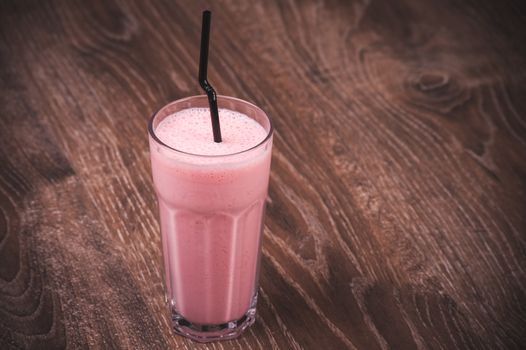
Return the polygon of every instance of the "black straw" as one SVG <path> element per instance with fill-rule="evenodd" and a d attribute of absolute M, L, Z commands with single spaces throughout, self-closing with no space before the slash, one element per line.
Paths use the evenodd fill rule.
<path fill-rule="evenodd" d="M 202 24 L 201 41 L 199 67 L 199 82 L 201 86 L 205 91 L 208 97 L 213 130 L 214 142 L 218 143 L 222 142 L 218 110 L 216 93 L 214 89 L 207 80 L 208 53 L 210 32 L 211 12 L 207 10 L 204 10 L 202 16 Z"/>

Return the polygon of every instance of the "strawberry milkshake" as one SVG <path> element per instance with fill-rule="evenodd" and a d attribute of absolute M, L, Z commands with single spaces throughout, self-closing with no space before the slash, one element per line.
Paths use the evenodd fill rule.
<path fill-rule="evenodd" d="M 174 102 L 164 107 L 154 115 L 149 125 L 151 162 L 154 183 L 159 205 L 167 299 L 171 309 L 174 331 L 200 341 L 235 338 L 254 321 L 257 296 L 258 274 L 264 209 L 269 177 L 272 142 L 272 127 L 269 119 L 261 109 L 249 103 L 234 98 L 219 96 L 218 100 L 222 139 L 220 143 L 214 142 L 206 96 L 196 96 Z"/>

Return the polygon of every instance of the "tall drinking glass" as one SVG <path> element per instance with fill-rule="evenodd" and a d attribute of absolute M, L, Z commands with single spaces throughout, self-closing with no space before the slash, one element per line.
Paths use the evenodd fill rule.
<path fill-rule="evenodd" d="M 235 338 L 255 321 L 260 253 L 265 202 L 267 196 L 271 157 L 273 127 L 268 116 L 257 106 L 232 97 L 218 96 L 218 106 L 244 114 L 259 123 L 266 132 L 266 137 L 259 143 L 237 153 L 211 156 L 190 153 L 175 149 L 162 142 L 156 134 L 156 128 L 163 119 L 181 110 L 195 107 L 208 108 L 208 98 L 204 95 L 185 98 L 168 104 L 159 110 L 151 119 L 149 125 L 149 142 L 154 185 L 158 200 L 161 227 L 167 301 L 171 312 L 173 328 L 175 332 L 198 341 L 209 341 Z"/>

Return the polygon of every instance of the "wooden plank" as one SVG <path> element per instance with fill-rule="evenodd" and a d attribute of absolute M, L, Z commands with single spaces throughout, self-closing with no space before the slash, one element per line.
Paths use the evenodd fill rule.
<path fill-rule="evenodd" d="M 462 1 L 291 1 L 214 2 L 210 7 L 214 14 L 209 77 L 219 93 L 252 101 L 272 115 L 276 129 L 263 252 L 257 323 L 239 340 L 203 345 L 172 335 L 163 299 L 160 238 L 156 204 L 151 182 L 146 127 L 147 119 L 157 108 L 174 99 L 201 93 L 197 80 L 200 15 L 207 2 L 179 1 L 23 1 L 0 2 L 0 349 L 76 348 L 201 349 L 475 349 L 520 348 L 526 342 L 526 235 L 526 119 L 526 67 L 524 7 L 520 2 Z"/>

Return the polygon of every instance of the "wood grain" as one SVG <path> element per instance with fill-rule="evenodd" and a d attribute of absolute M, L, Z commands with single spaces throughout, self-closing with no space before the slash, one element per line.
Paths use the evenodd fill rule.
<path fill-rule="evenodd" d="M 430 0 L 274 1 L 100 1 L 7 1 L 0 2 L 0 349 L 168 349 L 520 349 L 526 342 L 526 91 L 525 8 L 522 2 Z M 257 323 L 239 340 L 202 345 L 172 335 L 163 300 L 160 239 L 156 205 L 150 175 L 146 125 L 150 113 L 171 100 L 201 93 L 196 79 L 201 9 L 209 7 L 214 13 L 209 78 L 219 92 L 255 102 L 273 117 L 276 130 L 263 252 Z"/>

